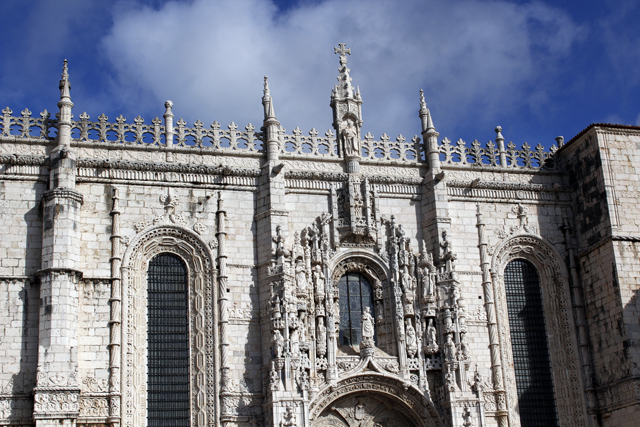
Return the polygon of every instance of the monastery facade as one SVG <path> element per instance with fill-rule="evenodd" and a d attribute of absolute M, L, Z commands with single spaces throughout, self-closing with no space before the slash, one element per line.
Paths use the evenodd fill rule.
<path fill-rule="evenodd" d="M 417 105 L 422 134 L 409 140 L 363 133 L 362 95 L 352 86 L 345 45 L 339 45 L 339 83 L 331 90 L 332 131 L 286 134 L 278 121 L 266 77 L 264 83 L 262 127 L 176 122 L 170 100 L 162 117 L 145 124 L 143 119 L 73 117 L 69 74 L 65 60 L 58 114 L 4 111 L 0 125 L 0 425 L 150 427 L 154 426 L 399 427 L 636 426 L 640 417 L 640 210 L 640 127 L 593 124 L 565 144 L 561 136 L 550 150 L 506 143 L 499 126 L 488 145 L 440 139 L 422 94 Z"/>

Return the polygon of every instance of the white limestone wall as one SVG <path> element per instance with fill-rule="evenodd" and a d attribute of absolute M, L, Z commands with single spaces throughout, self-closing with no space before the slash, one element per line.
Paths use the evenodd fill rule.
<path fill-rule="evenodd" d="M 105 280 L 82 280 L 80 284 L 80 305 L 78 319 L 78 355 L 79 379 L 82 391 L 86 393 L 107 392 L 108 388 L 107 382 L 109 375 L 109 327 L 110 307 L 109 300 L 111 291 L 109 282 Z"/>
<path fill-rule="evenodd" d="M 42 226 L 42 219 L 40 211 L 40 205 L 42 194 L 46 189 L 46 184 L 42 182 L 29 180 L 0 181 L 0 221 L 2 228 L 0 242 L 0 277 L 30 276 L 41 268 Z"/>

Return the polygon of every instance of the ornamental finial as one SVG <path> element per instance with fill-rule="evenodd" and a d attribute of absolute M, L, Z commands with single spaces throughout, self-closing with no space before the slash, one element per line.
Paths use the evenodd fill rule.
<path fill-rule="evenodd" d="M 60 84 L 59 82 L 59 87 L 61 91 L 61 98 L 70 98 L 70 85 L 68 69 L 68 63 L 67 59 L 64 59 L 63 66 L 63 71 L 61 77 Z"/>

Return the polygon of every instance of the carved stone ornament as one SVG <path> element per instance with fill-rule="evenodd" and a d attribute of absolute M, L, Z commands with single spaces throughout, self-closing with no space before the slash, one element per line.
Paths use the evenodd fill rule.
<path fill-rule="evenodd" d="M 353 418 L 362 416 L 362 421 L 371 414 L 372 409 L 369 404 L 364 401 L 359 402 L 355 400 L 350 404 L 344 404 L 340 402 L 344 396 L 356 393 L 362 393 L 377 400 L 385 401 L 405 416 L 410 424 L 419 427 L 427 427 L 444 426 L 443 422 L 432 403 L 426 400 L 421 392 L 414 386 L 407 386 L 399 380 L 375 374 L 365 374 L 350 377 L 343 380 L 331 387 L 325 387 L 314 397 L 309 406 L 309 415 L 313 425 L 323 425 L 321 416 L 327 408 L 344 408 L 344 416 Z M 317 419 L 318 424 L 314 424 Z"/>
<path fill-rule="evenodd" d="M 189 282 L 189 328 L 190 340 L 193 344 L 190 361 L 191 407 L 192 419 L 199 420 L 215 420 L 216 372 L 214 353 L 218 350 L 213 341 L 213 311 L 212 302 L 216 300 L 216 290 L 213 286 L 215 271 L 208 245 L 192 232 L 184 228 L 173 225 L 164 225 L 150 228 L 134 238 L 124 255 L 122 265 L 123 300 L 122 304 L 123 368 L 125 381 L 122 386 L 123 425 L 129 427 L 145 425 L 147 413 L 146 379 L 147 329 L 147 268 L 150 260 L 161 253 L 171 253 L 181 258 L 187 266 Z"/>
<path fill-rule="evenodd" d="M 513 361 L 504 283 L 504 270 L 509 262 L 516 259 L 525 259 L 534 265 L 538 273 L 542 293 L 546 327 L 549 338 L 549 349 L 552 372 L 561 373 L 554 377 L 555 398 L 560 425 L 585 426 L 586 422 L 584 415 L 586 411 L 586 403 L 581 392 L 579 373 L 579 354 L 575 336 L 576 332 L 570 296 L 569 278 L 566 266 L 562 261 L 562 257 L 555 248 L 538 236 L 530 235 L 517 235 L 504 240 L 496 247 L 491 264 L 496 310 L 498 319 L 501 348 L 502 366 L 513 366 Z M 511 419 L 517 420 L 517 395 L 514 371 L 505 369 L 503 373 L 505 377 L 506 404 Z"/>

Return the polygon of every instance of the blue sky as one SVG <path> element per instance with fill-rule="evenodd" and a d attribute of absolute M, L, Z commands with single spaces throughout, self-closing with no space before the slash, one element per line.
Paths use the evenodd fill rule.
<path fill-rule="evenodd" d="M 419 133 L 418 92 L 423 89 L 441 138 L 487 141 L 495 137 L 494 126 L 501 125 L 507 142 L 551 145 L 559 134 L 569 139 L 591 123 L 601 121 L 640 126 L 640 1 L 471 1 L 292 0 L 174 1 L 4 0 L 0 38 L 4 54 L 0 69 L 0 106 L 10 106 L 17 115 L 25 106 L 36 113 L 44 109 L 57 112 L 58 86 L 63 58 L 69 59 L 75 117 L 86 111 L 94 120 L 103 112 L 113 121 L 120 113 L 130 121 L 139 114 L 148 122 L 155 116 L 162 116 L 164 100 L 172 99 L 176 118 L 183 117 L 190 125 L 195 121 L 259 125 L 262 118 L 262 75 L 268 75 L 278 118 L 289 134 L 297 125 L 306 133 L 313 127 L 322 133 L 331 126 L 330 93 L 338 72 L 338 59 L 332 48 L 342 42 L 353 50 L 348 62 L 354 84 L 359 85 L 363 98 L 364 133 L 412 136 Z"/>

